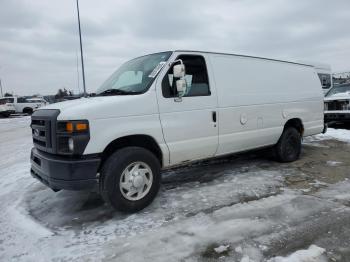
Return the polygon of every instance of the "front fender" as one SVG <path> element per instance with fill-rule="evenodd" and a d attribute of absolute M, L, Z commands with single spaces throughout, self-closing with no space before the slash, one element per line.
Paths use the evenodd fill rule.
<path fill-rule="evenodd" d="M 97 154 L 102 153 L 107 146 L 113 141 L 119 138 L 132 135 L 146 135 L 154 138 L 163 153 L 163 162 L 168 164 L 169 156 L 169 152 L 164 139 L 158 113 L 148 115 L 123 117 L 103 119 L 89 120 L 90 130 L 90 140 L 84 152 L 84 155 L 89 154 Z"/>

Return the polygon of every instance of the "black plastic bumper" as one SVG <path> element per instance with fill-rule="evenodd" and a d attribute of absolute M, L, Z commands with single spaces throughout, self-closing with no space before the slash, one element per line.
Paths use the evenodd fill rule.
<path fill-rule="evenodd" d="M 55 191 L 63 189 L 70 190 L 95 190 L 98 184 L 97 174 L 100 162 L 100 158 L 97 156 L 79 159 L 72 159 L 49 154 L 39 151 L 34 147 L 31 152 L 31 175 Z"/>
<path fill-rule="evenodd" d="M 325 113 L 324 117 L 324 121 L 328 123 L 331 122 L 350 122 L 350 113 Z"/>
<path fill-rule="evenodd" d="M 8 115 L 15 114 L 15 110 L 5 110 L 7 111 L 2 111 L 0 114 L 4 115 Z"/>

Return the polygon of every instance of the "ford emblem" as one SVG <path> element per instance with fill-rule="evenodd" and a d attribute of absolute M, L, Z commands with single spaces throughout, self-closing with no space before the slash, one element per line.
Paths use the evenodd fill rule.
<path fill-rule="evenodd" d="M 38 129 L 34 129 L 33 133 L 34 133 L 35 136 L 40 136 L 40 131 Z"/>

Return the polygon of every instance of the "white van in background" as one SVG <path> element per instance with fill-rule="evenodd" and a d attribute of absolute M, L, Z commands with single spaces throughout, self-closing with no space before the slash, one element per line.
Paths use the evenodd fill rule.
<path fill-rule="evenodd" d="M 300 63 L 312 65 L 315 69 L 321 82 L 322 88 L 324 95 L 333 87 L 333 75 L 331 66 L 329 64 L 312 62 L 313 61 L 299 60 Z"/>
<path fill-rule="evenodd" d="M 319 77 L 322 85 L 323 93 L 325 94 L 333 87 L 332 70 L 330 65 L 324 64 L 314 64 L 315 69 L 318 74 Z"/>
<path fill-rule="evenodd" d="M 311 64 L 313 65 L 317 73 L 321 83 L 324 95 L 333 87 L 333 83 L 332 70 L 331 66 L 327 64 L 319 63 L 311 63 L 305 62 L 303 63 Z"/>
<path fill-rule="evenodd" d="M 122 65 L 96 92 L 96 96 L 49 105 L 34 112 L 31 123 L 34 146 L 31 153 L 31 174 L 55 191 L 62 189 L 77 190 L 98 188 L 104 199 L 118 210 L 133 212 L 140 210 L 150 204 L 159 190 L 161 178 L 160 170 L 178 165 L 183 165 L 191 162 L 263 147 L 272 147 L 278 161 L 289 162 L 298 159 L 300 155 L 302 137 L 321 133 L 324 128 L 323 115 L 323 96 L 321 84 L 313 66 L 303 64 L 249 56 L 184 50 L 152 54 L 136 58 Z"/>

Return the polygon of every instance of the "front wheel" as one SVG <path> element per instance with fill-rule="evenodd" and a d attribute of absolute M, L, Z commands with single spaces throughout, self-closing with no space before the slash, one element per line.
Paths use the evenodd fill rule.
<path fill-rule="evenodd" d="M 33 109 L 31 108 L 24 108 L 23 111 L 24 114 L 31 115 L 33 114 Z"/>
<path fill-rule="evenodd" d="M 299 158 L 301 151 L 301 135 L 299 131 L 295 128 L 293 127 L 289 127 L 285 128 L 278 142 L 275 146 L 274 148 L 274 152 L 278 161 L 281 162 L 291 162 L 296 160 Z"/>
<path fill-rule="evenodd" d="M 149 151 L 143 148 L 137 147 L 127 147 L 117 151 L 110 156 L 104 164 L 101 170 L 100 186 L 100 190 L 104 200 L 118 210 L 128 212 L 136 212 L 148 206 L 153 200 L 159 191 L 161 179 L 160 170 L 160 164 L 157 158 Z"/>

